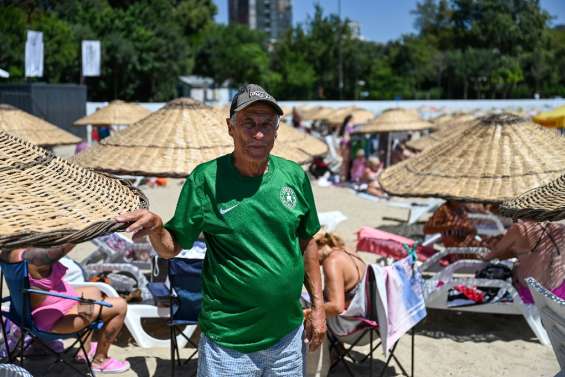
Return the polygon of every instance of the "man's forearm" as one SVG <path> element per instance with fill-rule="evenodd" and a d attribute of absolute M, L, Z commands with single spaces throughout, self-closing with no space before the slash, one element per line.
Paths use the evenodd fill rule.
<path fill-rule="evenodd" d="M 174 240 L 171 234 L 168 230 L 161 226 L 158 230 L 156 230 L 149 235 L 150 242 L 160 257 L 165 259 L 169 259 L 174 257 L 180 252 L 181 248 Z"/>
<path fill-rule="evenodd" d="M 307 245 L 304 251 L 304 263 L 305 271 L 304 284 L 310 296 L 313 309 L 314 308 L 324 308 L 324 304 L 322 292 L 322 283 L 319 260 L 318 249 L 315 242 L 314 242 Z"/>

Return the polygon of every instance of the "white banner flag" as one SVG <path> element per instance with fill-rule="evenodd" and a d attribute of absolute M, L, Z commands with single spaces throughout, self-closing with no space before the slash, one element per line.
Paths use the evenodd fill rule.
<path fill-rule="evenodd" d="M 86 77 L 87 76 L 100 76 L 101 49 L 100 41 L 82 40 L 82 75 Z"/>
<path fill-rule="evenodd" d="M 43 77 L 44 48 L 43 41 L 43 33 L 29 30 L 27 32 L 27 39 L 25 47 L 25 77 Z"/>

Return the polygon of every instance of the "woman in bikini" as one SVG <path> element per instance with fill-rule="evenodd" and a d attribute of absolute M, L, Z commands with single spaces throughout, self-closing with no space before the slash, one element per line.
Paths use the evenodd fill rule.
<path fill-rule="evenodd" d="M 324 304 L 327 317 L 337 316 L 341 313 L 348 307 L 356 293 L 365 273 L 366 266 L 362 259 L 355 253 L 346 250 L 344 242 L 338 237 L 330 233 L 323 233 L 316 238 L 319 249 L 320 263 L 323 269 L 324 279 Z"/>
<path fill-rule="evenodd" d="M 354 253 L 346 250 L 344 242 L 338 237 L 330 233 L 320 232 L 315 237 L 319 250 L 319 261 L 323 269 L 324 279 L 324 306 L 327 319 L 338 315 L 345 311 L 356 294 L 365 274 L 366 266 L 362 259 Z M 307 372 L 307 377 L 327 377 L 331 363 L 329 352 L 329 344 L 326 340 L 318 351 L 308 353 Z M 311 309 L 304 309 L 305 319 L 309 314 Z"/>
<path fill-rule="evenodd" d="M 29 279 L 31 288 L 57 293 L 97 300 L 103 300 L 111 304 L 112 308 L 102 307 L 96 304 L 80 304 L 76 301 L 50 296 L 31 294 L 30 298 L 32 310 L 32 317 L 38 329 L 55 333 L 69 333 L 81 330 L 97 319 L 104 321 L 104 326 L 98 343 L 86 342 L 85 347 L 92 364 L 93 371 L 97 373 L 119 373 L 127 371 L 130 367 L 128 361 L 119 361 L 108 356 L 108 350 L 122 328 L 127 310 L 127 304 L 124 299 L 116 297 L 106 297 L 96 288 L 91 287 L 83 288 L 72 288 L 63 278 L 67 269 L 59 260 L 73 249 L 74 245 L 67 244 L 47 249 L 29 248 L 2 252 L 2 258 L 12 264 L 27 259 L 29 266 Z M 77 361 L 84 362 L 84 356 L 81 352 L 77 356 Z"/>
<path fill-rule="evenodd" d="M 483 257 L 486 262 L 495 259 L 506 259 L 515 257 L 519 260 L 513 271 L 513 282 L 524 303 L 533 304 L 533 298 L 524 281 L 528 277 L 533 277 L 542 285 L 559 297 L 565 299 L 565 225 L 558 223 L 540 223 L 532 221 L 522 221 L 512 225 L 500 241 L 496 242 L 492 247 L 492 251 Z"/>

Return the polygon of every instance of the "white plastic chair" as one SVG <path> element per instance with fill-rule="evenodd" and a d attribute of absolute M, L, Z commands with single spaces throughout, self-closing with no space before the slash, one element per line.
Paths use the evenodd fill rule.
<path fill-rule="evenodd" d="M 565 376 L 565 300 L 558 297 L 541 285 L 536 279 L 530 277 L 526 279 L 526 283 L 534 299 L 535 305 L 539 310 L 542 322 L 547 332 L 557 359 L 561 369 L 561 371 L 554 377 Z"/>
<path fill-rule="evenodd" d="M 542 345 L 550 345 L 549 337 L 541 322 L 539 312 L 535 305 L 525 304 L 510 281 L 487 279 L 479 279 L 472 277 L 453 277 L 454 273 L 460 270 L 477 272 L 488 264 L 480 260 L 470 260 L 459 260 L 449 265 L 429 279 L 425 280 L 424 287 L 424 295 L 427 308 L 484 313 L 499 314 L 522 315 Z M 497 296 L 489 303 L 467 306 L 449 307 L 448 302 L 448 291 L 458 285 L 500 288 Z M 482 255 L 490 251 L 485 248 L 447 248 L 433 255 L 422 264 L 421 269 L 423 274 L 443 258 L 449 255 L 466 254 Z M 507 292 L 512 297 L 511 302 L 496 302 L 504 296 Z"/>
<path fill-rule="evenodd" d="M 144 348 L 169 348 L 170 344 L 170 339 L 158 339 L 150 335 L 144 330 L 141 322 L 142 318 L 169 318 L 169 307 L 158 307 L 153 305 L 143 304 L 128 304 L 128 311 L 125 320 L 125 325 L 139 347 Z M 109 297 L 120 297 L 115 289 L 109 285 L 104 283 L 98 283 L 86 282 L 84 283 L 69 283 L 73 288 L 92 287 L 96 287 Z M 183 332 L 190 339 L 197 326 L 187 326 Z M 181 334 L 177 338 L 177 342 L 182 349 L 187 343 L 186 339 Z"/>

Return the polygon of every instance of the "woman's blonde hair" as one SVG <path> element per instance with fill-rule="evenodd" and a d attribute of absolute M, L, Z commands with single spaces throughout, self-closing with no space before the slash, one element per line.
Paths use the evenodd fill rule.
<path fill-rule="evenodd" d="M 319 249 L 320 259 L 322 261 L 336 248 L 345 248 L 345 243 L 342 238 L 333 233 L 322 230 L 316 234 L 314 238 Z"/>

